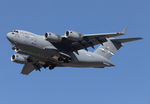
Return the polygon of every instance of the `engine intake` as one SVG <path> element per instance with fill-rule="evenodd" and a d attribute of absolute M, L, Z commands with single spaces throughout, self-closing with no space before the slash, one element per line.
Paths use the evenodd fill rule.
<path fill-rule="evenodd" d="M 63 39 L 62 38 L 60 35 L 52 33 L 46 32 L 44 36 L 44 39 L 49 41 L 52 42 L 59 42 Z"/>
<path fill-rule="evenodd" d="M 26 57 L 15 54 L 11 56 L 11 61 L 14 62 L 21 64 L 25 64 L 27 62 L 27 58 Z"/>
<path fill-rule="evenodd" d="M 83 35 L 80 33 L 73 31 L 68 30 L 68 32 L 67 30 L 65 36 L 69 39 L 73 41 L 79 41 L 83 39 Z"/>

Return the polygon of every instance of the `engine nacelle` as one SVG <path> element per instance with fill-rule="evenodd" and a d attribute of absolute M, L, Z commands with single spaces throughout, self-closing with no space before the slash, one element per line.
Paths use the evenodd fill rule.
<path fill-rule="evenodd" d="M 52 42 L 59 42 L 63 39 L 62 38 L 61 36 L 57 34 L 51 33 L 46 32 L 44 36 L 44 39 L 49 41 Z"/>
<path fill-rule="evenodd" d="M 21 64 L 25 64 L 27 62 L 27 58 L 23 56 L 15 54 L 11 56 L 11 61 L 14 62 Z"/>
<path fill-rule="evenodd" d="M 78 41 L 82 40 L 83 36 L 82 34 L 77 32 L 68 30 L 68 32 L 67 30 L 65 36 L 69 39 L 74 41 Z"/>

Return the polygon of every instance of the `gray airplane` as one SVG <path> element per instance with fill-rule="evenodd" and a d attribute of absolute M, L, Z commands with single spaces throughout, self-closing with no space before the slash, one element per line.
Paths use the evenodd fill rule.
<path fill-rule="evenodd" d="M 56 67 L 90 67 L 99 68 L 110 67 L 115 66 L 109 60 L 115 53 L 118 50 L 122 47 L 123 43 L 142 39 L 141 37 L 131 38 L 125 38 L 119 39 L 111 38 L 117 36 L 124 35 L 126 31 L 126 27 L 123 31 L 124 32 L 108 33 L 88 34 L 83 34 L 73 31 L 70 30 L 66 31 L 65 35 L 64 36 L 49 32 L 47 32 L 42 36 L 26 31 L 20 30 L 14 30 L 8 33 L 7 32 L 7 37 L 10 42 L 12 45 L 12 49 L 16 51 L 16 52 L 20 54 L 15 54 L 11 56 L 11 61 L 21 64 L 25 64 L 21 72 L 23 74 L 27 75 L 34 70 L 39 70 L 39 72 L 42 67 L 46 68 L 49 67 L 50 71 Z M 99 44 L 101 45 L 93 52 L 89 52 L 87 48 L 90 47 L 94 48 L 94 45 L 96 45 Z M 21 56 L 23 55 L 27 55 L 28 56 Z"/>

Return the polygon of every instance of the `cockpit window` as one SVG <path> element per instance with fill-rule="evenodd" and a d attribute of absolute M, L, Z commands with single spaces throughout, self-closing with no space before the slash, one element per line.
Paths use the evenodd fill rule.
<path fill-rule="evenodd" d="M 20 31 L 16 30 L 11 31 L 17 33 Z"/>

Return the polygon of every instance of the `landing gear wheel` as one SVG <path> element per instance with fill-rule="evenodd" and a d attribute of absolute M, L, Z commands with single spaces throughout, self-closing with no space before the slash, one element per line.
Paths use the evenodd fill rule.
<path fill-rule="evenodd" d="M 69 63 L 71 60 L 71 58 L 63 57 L 59 57 L 58 60 L 59 61 L 66 63 Z"/>
<path fill-rule="evenodd" d="M 33 65 L 35 69 L 35 70 L 42 71 L 40 69 L 40 67 L 41 69 L 40 64 L 33 64 Z"/>
<path fill-rule="evenodd" d="M 55 66 L 54 65 L 50 65 L 49 68 L 51 70 L 53 70 Z"/>
<path fill-rule="evenodd" d="M 50 65 L 47 64 L 44 64 L 43 67 L 46 68 Z"/>

